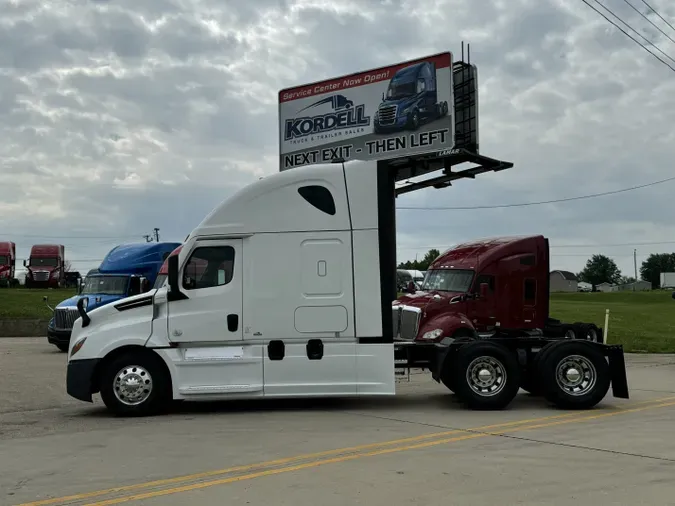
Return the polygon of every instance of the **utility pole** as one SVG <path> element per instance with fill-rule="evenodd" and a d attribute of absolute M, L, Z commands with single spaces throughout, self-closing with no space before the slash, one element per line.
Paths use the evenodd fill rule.
<path fill-rule="evenodd" d="M 636 251 L 638 250 L 634 249 L 634 264 L 635 280 L 636 284 L 638 280 L 637 268 Z M 635 285 L 634 283 L 633 290 L 634 292 L 635 290 Z"/>
<path fill-rule="evenodd" d="M 159 242 L 159 228 L 155 227 L 154 230 L 155 241 L 158 242 Z"/>

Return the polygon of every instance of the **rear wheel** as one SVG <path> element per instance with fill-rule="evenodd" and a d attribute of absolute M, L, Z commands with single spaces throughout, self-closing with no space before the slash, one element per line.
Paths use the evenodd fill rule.
<path fill-rule="evenodd" d="M 100 379 L 100 391 L 102 399 L 108 409 L 117 415 L 128 415 L 145 416 L 159 413 L 167 407 L 171 398 L 170 379 L 159 357 L 148 352 L 133 351 L 122 355 L 113 359 L 104 365 Z"/>
<path fill-rule="evenodd" d="M 588 409 L 593 407 L 605 397 L 610 387 L 609 366 L 603 354 L 589 343 L 582 341 L 561 341 L 552 343 L 538 365 L 538 371 L 543 393 L 547 400 L 564 409 Z"/>
<path fill-rule="evenodd" d="M 511 402 L 517 393 L 520 385 L 520 369 L 516 357 L 505 346 L 489 341 L 473 341 L 461 347 L 458 351 L 454 363 L 453 382 L 457 395 L 472 409 L 503 409 Z"/>

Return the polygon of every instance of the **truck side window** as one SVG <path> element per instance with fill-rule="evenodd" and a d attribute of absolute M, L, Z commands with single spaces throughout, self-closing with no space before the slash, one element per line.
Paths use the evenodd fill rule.
<path fill-rule="evenodd" d="M 534 301 L 536 298 L 536 280 L 532 279 L 526 279 L 524 282 L 524 299 L 527 301 Z"/>
<path fill-rule="evenodd" d="M 536 257 L 533 255 L 529 255 L 520 258 L 520 264 L 523 265 L 533 266 L 536 262 Z"/>
<path fill-rule="evenodd" d="M 336 214 L 336 207 L 335 202 L 330 190 L 322 186 L 314 185 L 306 186 L 298 188 L 298 193 L 310 204 L 321 211 L 332 216 Z"/>
<path fill-rule="evenodd" d="M 490 292 L 495 292 L 495 277 L 491 275 L 480 275 L 476 278 L 475 287 L 475 291 L 478 292 L 482 283 L 487 283 Z"/>
<path fill-rule="evenodd" d="M 209 247 L 199 247 L 192 253 L 183 273 L 183 286 L 186 290 L 208 288 L 226 285 L 232 280 L 233 274 L 235 250 L 230 246 L 213 246 Z"/>

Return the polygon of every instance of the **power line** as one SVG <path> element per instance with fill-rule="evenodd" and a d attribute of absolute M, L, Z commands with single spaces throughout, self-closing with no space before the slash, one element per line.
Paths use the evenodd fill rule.
<path fill-rule="evenodd" d="M 657 241 L 653 242 L 644 242 L 624 243 L 602 244 L 596 244 L 574 245 L 558 245 L 550 246 L 550 248 L 581 248 L 604 247 L 635 246 L 652 245 L 671 244 L 675 244 L 675 241 Z"/>
<path fill-rule="evenodd" d="M 622 0 L 628 5 L 642 17 L 659 31 L 672 42 L 675 43 L 675 40 L 672 38 L 664 31 L 657 25 L 647 16 L 642 12 L 638 9 L 631 3 L 627 0 Z"/>
<path fill-rule="evenodd" d="M 519 207 L 555 203 L 566 202 L 594 198 L 621 193 L 635 190 L 668 182 L 675 180 L 675 176 L 665 179 L 637 186 L 616 190 L 568 198 L 557 199 L 542 201 L 511 204 L 476 206 L 421 206 L 417 207 L 413 206 L 397 206 L 396 210 L 464 210 L 489 209 Z"/>
<path fill-rule="evenodd" d="M 631 30 L 666 57 L 675 63 L 675 59 L 674 59 L 669 55 L 662 50 L 651 41 L 622 19 L 610 9 L 603 4 L 600 0 L 595 0 L 599 5 Z M 622 0 L 630 6 L 640 14 L 648 21 L 653 24 L 647 17 L 638 10 L 627 0 Z"/>
<path fill-rule="evenodd" d="M 652 52 L 645 46 L 623 29 L 597 9 L 590 4 L 587 0 L 582 0 L 585 4 L 596 12 L 615 27 L 650 54 L 655 58 L 675 72 L 675 68 L 662 59 L 657 55 Z"/>
<path fill-rule="evenodd" d="M 644 4 L 662 20 L 672 29 L 675 31 L 675 27 L 659 14 L 651 5 L 644 0 L 641 0 Z"/>

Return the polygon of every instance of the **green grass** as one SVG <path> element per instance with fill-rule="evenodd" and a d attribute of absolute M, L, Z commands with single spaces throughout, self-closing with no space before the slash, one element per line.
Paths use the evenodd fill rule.
<path fill-rule="evenodd" d="M 35 289 L 13 288 L 11 289 L 0 289 L 0 319 L 25 318 L 42 318 L 46 319 L 50 318 L 52 314 L 43 301 L 43 296 L 48 296 L 49 303 L 52 307 L 64 300 L 76 294 L 76 289 Z"/>
<path fill-rule="evenodd" d="M 610 309 L 609 332 L 609 343 L 614 344 L 622 344 L 627 352 L 675 353 L 675 301 L 671 297 L 671 291 L 653 291 L 649 292 L 582 293 L 556 293 L 551 295 L 551 316 L 570 323 L 577 321 L 592 322 L 604 328 L 605 309 Z M 17 288 L 18 289 L 0 289 L 0 319 L 15 318 L 49 318 L 51 313 L 42 300 L 43 295 L 47 295 L 52 306 L 75 294 L 75 290 L 68 289 L 52 290 L 45 290 Z"/>
<path fill-rule="evenodd" d="M 672 299 L 670 291 L 652 291 L 645 292 L 583 293 L 554 293 L 551 297 L 551 316 L 570 323 L 577 321 L 592 322 L 604 328 L 605 310 L 610 309 L 608 332 L 608 343 L 613 344 L 622 344 L 626 352 L 675 353 L 675 300 Z"/>

